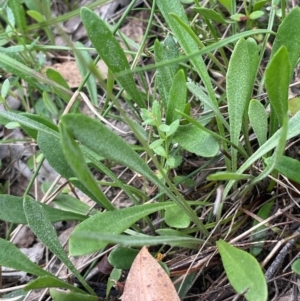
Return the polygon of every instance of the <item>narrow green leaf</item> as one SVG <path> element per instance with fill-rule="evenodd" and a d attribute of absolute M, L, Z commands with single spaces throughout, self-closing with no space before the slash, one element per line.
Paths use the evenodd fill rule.
<path fill-rule="evenodd" d="M 76 176 L 80 181 L 84 187 L 92 193 L 97 199 L 98 204 L 109 210 L 114 210 L 115 208 L 100 189 L 94 177 L 86 164 L 85 159 L 78 145 L 71 136 L 64 122 L 60 123 L 61 142 L 63 153 L 66 160 Z M 87 138 L 94 139 L 91 135 L 88 135 Z"/>
<path fill-rule="evenodd" d="M 271 106 L 271 115 L 273 110 L 278 120 L 281 126 L 287 113 L 288 109 L 288 103 L 289 81 L 290 83 L 289 76 L 290 72 L 289 55 L 285 46 L 282 46 L 274 55 L 271 60 L 266 69 L 265 76 L 265 83 Z"/>
<path fill-rule="evenodd" d="M 65 88 L 69 90 L 70 90 L 70 88 L 67 82 L 63 76 L 57 71 L 51 68 L 47 68 L 46 72 L 46 76 L 50 79 L 59 84 Z"/>
<path fill-rule="evenodd" d="M 27 224 L 27 220 L 23 208 L 23 201 L 22 197 L 19 197 L 10 195 L 0 194 L 0 219 L 9 222 L 16 224 Z M 83 214 L 78 214 L 73 212 L 56 209 L 52 207 L 45 204 L 41 204 L 45 214 L 50 222 L 65 221 L 83 221 L 88 217 Z"/>
<path fill-rule="evenodd" d="M 261 241 L 261 242 L 256 244 L 250 248 L 250 252 L 253 256 L 257 256 L 261 253 L 264 243 L 265 238 L 266 240 L 266 230 L 265 232 L 266 227 L 267 226 L 263 225 L 253 231 L 251 235 L 251 240 L 252 242 Z M 269 201 L 271 202 L 268 202 L 258 211 L 257 216 L 263 219 L 267 219 L 269 217 L 274 201 Z M 257 225 L 260 221 L 254 220 L 253 225 L 253 227 Z"/>
<path fill-rule="evenodd" d="M 69 292 L 64 291 L 55 289 L 50 289 L 50 294 L 52 298 L 53 301 L 96 301 L 100 299 L 96 296 L 74 292 L 73 291 Z"/>
<path fill-rule="evenodd" d="M 252 180 L 250 184 L 253 185 L 260 182 L 270 174 L 274 169 L 277 163 L 284 152 L 287 139 L 288 125 L 288 116 L 287 114 L 285 119 L 284 119 L 280 134 L 277 145 L 273 154 L 270 161 L 270 164 L 266 166 L 266 168 L 253 180 Z"/>
<path fill-rule="evenodd" d="M 41 241 L 48 247 L 50 251 L 54 253 L 67 267 L 78 279 L 82 284 L 89 292 L 89 293 L 94 294 L 93 290 L 90 287 L 85 280 L 80 274 L 70 260 L 64 250 L 59 241 L 55 230 L 44 211 L 42 205 L 28 196 L 25 196 L 23 202 L 23 206 L 27 221 L 30 228 Z"/>
<path fill-rule="evenodd" d="M 233 52 L 230 60 L 227 74 L 226 78 L 227 86 L 227 96 L 228 110 L 230 123 L 230 139 L 233 144 L 238 145 L 242 126 L 243 115 L 246 108 L 246 104 L 249 99 L 249 90 L 250 74 L 251 70 L 248 52 L 248 47 L 247 43 L 244 39 L 240 39 L 236 45 Z M 233 147 L 231 151 L 232 163 L 232 171 L 235 172 L 237 168 L 237 150 Z"/>
<path fill-rule="evenodd" d="M 295 182 L 300 184 L 300 179 L 299 175 L 300 171 L 300 162 L 297 160 L 290 157 L 285 156 L 281 156 L 279 160 L 276 164 L 275 169 L 280 173 L 285 176 L 289 179 Z M 271 158 L 268 158 L 264 161 L 267 165 L 271 163 Z"/>
<path fill-rule="evenodd" d="M 83 79 L 89 71 L 88 66 L 92 64 L 94 62 L 93 61 L 88 51 L 75 51 L 75 58 L 80 72 L 82 76 Z M 98 100 L 96 80 L 93 74 L 90 74 L 89 78 L 87 80 L 86 84 L 85 84 L 92 102 L 94 106 L 98 106 Z M 77 47 L 75 48 L 84 48 L 84 46 L 81 42 L 76 42 L 75 46 Z"/>
<path fill-rule="evenodd" d="M 236 172 L 237 174 L 241 174 L 251 166 L 255 161 L 260 159 L 268 152 L 277 146 L 278 146 L 279 141 L 283 134 L 282 132 L 286 130 L 281 128 L 258 149 L 250 158 L 248 158 Z M 291 118 L 288 123 L 286 141 L 300 134 L 300 130 L 299 126 L 300 120 L 300 112 L 299 112 Z M 229 192 L 234 183 L 234 181 L 230 181 L 225 188 L 223 194 L 223 198 L 225 198 Z"/>
<path fill-rule="evenodd" d="M 67 179 L 71 177 L 75 177 L 75 175 L 73 171 L 70 167 L 65 158 L 60 142 L 59 138 L 53 136 L 39 130 L 37 138 L 37 142 L 41 151 L 42 152 L 49 163 L 60 175 Z"/>
<path fill-rule="evenodd" d="M 203 157 L 213 157 L 218 153 L 219 149 L 219 145 L 217 140 L 212 136 L 206 132 L 198 128 L 193 125 L 189 125 L 185 126 L 179 126 L 179 127 L 174 135 L 174 141 L 178 142 L 181 147 L 191 152 Z"/>
<path fill-rule="evenodd" d="M 158 178 L 150 168 L 129 145 L 118 136 L 101 123 L 86 116 L 78 114 L 69 114 L 61 117 L 61 128 L 66 127 L 67 131 L 77 140 L 89 149 L 103 157 L 120 163 L 128 167 L 142 175 L 153 183 L 163 192 L 188 214 L 191 219 L 200 229 L 205 235 L 208 235 L 207 231 L 203 226 L 194 212 L 185 201 L 175 196 Z M 70 142 L 70 147 L 74 147 L 74 142 Z"/>
<path fill-rule="evenodd" d="M 48 276 L 42 276 L 37 278 L 30 282 L 24 287 L 24 291 L 27 291 L 37 289 L 54 287 L 66 289 L 70 289 L 69 290 L 81 293 L 85 293 L 82 290 L 68 283 L 57 278 L 52 276 L 53 277 L 46 275 Z"/>
<path fill-rule="evenodd" d="M 26 17 L 24 7 L 21 5 L 20 4 L 19 0 L 9 0 L 8 3 L 9 8 L 12 10 L 17 26 L 20 31 L 20 32 L 24 32 L 26 28 Z"/>
<path fill-rule="evenodd" d="M 268 125 L 268 115 L 265 108 L 264 107 L 258 100 L 254 99 L 253 98 L 250 102 L 248 113 L 251 125 L 256 136 L 259 144 L 260 146 L 264 144 L 265 143 L 267 139 Z"/>
<path fill-rule="evenodd" d="M 279 26 L 277 34 L 272 47 L 272 51 L 271 56 L 274 56 L 281 47 L 284 46 L 286 47 L 288 53 L 290 65 L 290 72 L 287 81 L 290 82 L 299 57 L 300 49 L 300 8 L 297 6 L 290 11 L 290 12 L 284 19 Z M 278 79 L 283 76 L 279 75 Z"/>
<path fill-rule="evenodd" d="M 245 298 L 249 301 L 267 301 L 268 293 L 266 280 L 259 264 L 253 256 L 246 252 L 235 247 L 234 247 L 222 240 L 217 241 L 217 246 L 220 253 L 225 271 L 230 283 L 235 290 L 239 294 L 244 294 Z"/>
<path fill-rule="evenodd" d="M 204 17 L 216 22 L 224 24 L 226 23 L 230 23 L 230 21 L 226 21 L 220 14 L 215 11 L 214 10 L 202 7 L 196 7 L 195 6 L 194 11 Z"/>
<path fill-rule="evenodd" d="M 37 276 L 46 276 L 53 277 L 52 274 L 44 270 L 35 264 L 15 246 L 15 245 L 8 241 L 1 238 L 0 239 L 0 250 L 1 248 L 0 257 L 0 265 L 3 266 L 11 268 L 16 270 L 20 270 Z"/>
<path fill-rule="evenodd" d="M 249 17 L 251 20 L 255 20 L 263 16 L 264 14 L 264 12 L 259 10 L 252 12 Z"/>
<path fill-rule="evenodd" d="M 136 68 L 131 70 L 127 70 L 119 73 L 122 77 L 124 75 L 131 74 L 139 72 L 144 72 L 150 70 L 155 70 L 162 67 L 177 63 L 185 62 L 195 57 L 206 54 L 220 48 L 225 46 L 231 43 L 233 43 L 241 38 L 243 38 L 255 35 L 264 34 L 274 34 L 274 32 L 269 30 L 263 29 L 255 29 L 248 31 L 244 31 L 230 36 L 215 43 L 209 45 L 201 49 L 196 50 L 184 56 L 183 55 L 176 58 L 165 61 L 159 62 L 161 63 L 150 64 L 146 66 Z"/>
<path fill-rule="evenodd" d="M 172 80 L 175 75 L 178 65 L 177 63 L 172 65 L 166 66 L 162 68 L 158 69 L 156 78 L 157 80 L 157 84 L 160 96 L 161 97 L 164 109 L 167 110 L 167 105 L 169 98 L 169 92 L 172 84 Z M 159 63 L 160 62 L 167 61 L 171 59 L 179 57 L 180 53 L 178 47 L 178 46 L 174 40 L 171 35 L 168 35 L 163 43 L 161 43 L 157 40 L 155 41 L 154 46 L 155 62 Z"/>
<path fill-rule="evenodd" d="M 215 116 L 217 116 L 221 121 L 226 128 L 229 129 L 229 125 L 228 123 L 220 111 L 218 106 L 210 101 L 209 98 L 200 87 L 193 82 L 189 81 L 186 85 L 187 85 L 188 90 L 196 97 L 206 106 L 214 112 Z"/>
<path fill-rule="evenodd" d="M 172 80 L 172 85 L 170 89 L 169 96 L 168 105 L 167 103 L 166 122 L 168 124 L 170 124 L 177 119 L 180 119 L 181 115 L 175 111 L 176 109 L 183 112 L 186 104 L 187 93 L 186 82 L 186 78 L 185 74 L 183 70 L 179 70 L 176 74 Z"/>
<path fill-rule="evenodd" d="M 121 209 L 117 209 L 113 211 L 101 212 L 92 216 L 77 226 L 70 236 L 69 245 L 70 254 L 74 256 L 88 254 L 99 250 L 107 245 L 107 242 L 100 239 L 92 239 L 87 237 L 87 233 L 93 233 L 93 235 L 107 234 L 108 236 L 114 234 L 119 234 L 123 232 L 133 225 L 137 221 L 154 212 L 165 209 L 169 207 L 176 206 L 176 204 L 169 202 L 164 203 L 150 204 L 137 206 Z"/>
<path fill-rule="evenodd" d="M 212 174 L 207 177 L 207 180 L 212 181 L 216 181 L 233 180 L 237 181 L 240 180 L 246 180 L 255 178 L 251 175 L 243 174 L 239 174 L 228 172 L 219 172 Z"/>
<path fill-rule="evenodd" d="M 59 137 L 58 132 L 49 127 L 48 124 L 46 125 L 40 122 L 40 120 L 39 116 L 35 115 L 36 118 L 37 116 L 37 121 L 32 118 L 27 118 L 30 116 L 26 116 L 29 114 L 18 114 L 11 112 L 5 111 L 1 111 L 0 114 L 0 119 L 1 117 L 8 120 L 17 122 L 23 126 L 33 129 L 37 131 L 42 131 L 50 135 L 55 137 Z M 54 126 L 56 125 L 51 124 Z M 32 117 L 34 117 L 33 114 Z"/>
<path fill-rule="evenodd" d="M 73 212 L 79 214 L 85 215 L 85 217 L 88 212 L 91 214 L 99 213 L 97 212 L 99 211 L 94 209 L 90 212 L 90 206 L 87 204 L 72 196 L 68 194 L 60 193 L 60 194 L 56 196 L 52 203 L 54 206 L 54 208 L 59 208 L 57 209 Z"/>
<path fill-rule="evenodd" d="M 199 245 L 204 243 L 204 240 L 199 239 L 191 237 L 187 237 L 165 236 L 155 236 L 141 235 L 143 236 L 137 235 L 133 236 L 125 235 L 101 233 L 94 231 L 85 232 L 83 231 L 79 233 L 73 235 L 74 240 L 76 237 L 78 242 L 81 239 L 85 239 L 85 241 L 95 245 L 96 243 L 104 245 L 111 244 L 119 244 L 123 246 L 130 246 L 141 247 L 147 245 L 156 245 L 167 244 L 173 246 L 181 246 L 184 244 L 190 244 Z"/>
<path fill-rule="evenodd" d="M 47 88 L 39 83 L 42 83 L 49 87 L 65 101 L 68 102 L 72 96 L 72 92 L 68 90 L 64 87 L 49 79 L 43 75 L 12 58 L 5 54 L 0 52 L 0 68 L 4 70 L 7 73 L 12 73 L 16 76 L 20 77 L 26 82 L 34 87 L 38 88 L 41 91 L 45 91 Z M 48 88 L 49 92 L 50 88 Z"/>
<path fill-rule="evenodd" d="M 180 44 L 187 55 L 188 55 L 198 50 L 199 46 L 197 42 L 194 39 L 194 33 L 190 26 L 184 9 L 179 0 L 175 0 L 171 2 L 171 4 L 169 0 L 160 0 L 156 2 L 160 11 Z M 212 84 L 210 76 L 208 73 L 206 66 L 201 55 L 190 59 L 191 62 L 204 84 L 208 92 L 209 97 L 210 101 L 214 103 L 217 107 L 217 102 L 214 90 Z"/>
<path fill-rule="evenodd" d="M 46 108 L 53 116 L 58 117 L 58 109 L 53 100 L 54 99 L 51 99 L 48 92 L 44 91 L 42 95 L 43 95 L 43 101 Z"/>
<path fill-rule="evenodd" d="M 232 11 L 232 1 L 230 0 L 219 0 L 218 2 L 224 6 L 229 13 L 233 12 Z"/>
<path fill-rule="evenodd" d="M 123 50 L 104 21 L 92 11 L 84 6 L 81 10 L 81 15 L 82 21 L 87 31 L 88 36 L 97 51 L 112 73 L 114 73 L 122 86 L 129 94 L 134 100 L 140 108 L 145 107 L 145 103 L 140 92 L 139 91 L 132 75 L 117 76 L 118 72 L 126 70 L 131 68 L 130 67 L 125 54 Z"/>

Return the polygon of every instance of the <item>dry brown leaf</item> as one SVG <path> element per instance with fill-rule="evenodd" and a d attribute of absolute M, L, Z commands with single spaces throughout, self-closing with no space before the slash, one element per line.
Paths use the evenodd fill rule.
<path fill-rule="evenodd" d="M 143 247 L 134 260 L 132 266 L 128 275 L 123 294 L 122 301 L 180 301 L 176 291 L 172 282 L 169 277 L 163 269 L 159 264 L 149 253 L 146 247 Z"/>

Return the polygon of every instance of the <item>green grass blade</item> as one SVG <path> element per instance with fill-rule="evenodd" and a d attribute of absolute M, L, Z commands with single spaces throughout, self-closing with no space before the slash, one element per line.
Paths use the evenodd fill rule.
<path fill-rule="evenodd" d="M 75 56 L 77 65 L 83 78 L 84 78 L 89 71 L 88 66 L 92 64 L 94 62 L 93 61 L 88 51 L 75 51 Z M 86 87 L 89 93 L 90 98 L 92 103 L 94 106 L 98 106 L 98 100 L 96 80 L 93 74 L 90 74 L 90 75 L 85 84 Z M 77 47 L 75 48 L 84 48 L 83 44 L 79 42 L 76 42 L 75 46 Z"/>

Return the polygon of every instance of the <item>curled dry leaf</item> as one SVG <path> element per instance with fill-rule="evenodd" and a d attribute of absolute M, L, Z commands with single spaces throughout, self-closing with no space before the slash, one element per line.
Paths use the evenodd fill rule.
<path fill-rule="evenodd" d="M 124 292 L 122 297 L 122 301 L 142 301 L 140 300 L 149 301 L 180 301 L 180 300 L 172 282 L 169 277 L 163 269 L 159 264 L 149 253 L 146 247 L 143 247 L 134 260 L 131 268 L 125 285 Z"/>

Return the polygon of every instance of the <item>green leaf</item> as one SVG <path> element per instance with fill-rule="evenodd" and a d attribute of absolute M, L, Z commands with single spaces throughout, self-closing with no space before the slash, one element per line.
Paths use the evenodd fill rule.
<path fill-rule="evenodd" d="M 131 236 L 127 235 L 100 233 L 93 231 L 86 232 L 82 231 L 82 232 L 74 234 L 73 238 L 77 238 L 77 240 L 84 239 L 90 243 L 88 244 L 92 244 L 101 243 L 106 245 L 109 244 L 119 244 L 125 246 L 130 246 L 141 247 L 147 245 L 157 245 L 166 244 L 172 246 L 178 246 L 189 245 L 193 244 L 198 246 L 204 243 L 204 240 L 199 239 L 191 237 L 161 236 L 135 235 Z"/>
<path fill-rule="evenodd" d="M 158 68 L 156 79 L 159 92 L 162 102 L 164 109 L 167 110 L 167 105 L 169 98 L 169 93 L 172 83 L 174 77 L 178 66 L 178 64 L 172 64 L 159 69 Z M 171 59 L 179 57 L 180 52 L 179 51 L 178 46 L 171 35 L 168 35 L 163 43 L 160 43 L 157 39 L 154 44 L 154 48 L 155 62 L 159 63 L 160 62 L 166 62 Z"/>
<path fill-rule="evenodd" d="M 157 211 L 165 209 L 172 206 L 176 206 L 176 204 L 169 202 L 164 203 L 141 205 L 112 211 L 102 212 L 92 216 L 77 226 L 70 236 L 69 245 L 70 254 L 74 256 L 88 254 L 99 250 L 105 247 L 107 243 L 100 239 L 92 240 L 86 236 L 88 232 L 96 235 L 105 234 L 111 235 L 112 234 L 119 234 L 123 232 L 133 225 L 134 223 L 148 215 Z"/>
<path fill-rule="evenodd" d="M 48 276 L 42 276 L 30 282 L 24 287 L 24 291 L 27 291 L 37 289 L 54 287 L 68 289 L 72 291 L 76 291 L 80 293 L 85 293 L 82 290 L 68 283 L 57 278 L 52 276 L 53 277 L 46 275 Z"/>
<path fill-rule="evenodd" d="M 215 11 L 214 10 L 202 7 L 195 7 L 194 10 L 197 13 L 203 16 L 204 17 L 216 22 L 224 24 L 227 23 L 231 22 L 230 21 L 226 21 L 220 14 Z"/>
<path fill-rule="evenodd" d="M 58 95 L 67 102 L 72 96 L 72 92 L 68 90 L 64 87 L 49 79 L 43 75 L 21 63 L 5 54 L 0 52 L 0 68 L 4 70 L 7 73 L 12 73 L 17 76 L 21 78 L 26 82 L 34 87 L 38 88 L 41 92 L 48 89 L 44 86 L 40 84 L 40 82 L 48 86 Z"/>
<path fill-rule="evenodd" d="M 191 220 L 190 219 L 187 215 L 182 212 L 181 208 L 177 207 L 169 207 L 171 208 L 167 208 L 165 214 L 165 221 L 168 226 L 176 228 L 187 228 L 190 224 Z"/>
<path fill-rule="evenodd" d="M 234 21 L 240 22 L 245 21 L 247 20 L 247 16 L 245 14 L 237 13 L 232 15 L 231 14 L 230 19 L 232 19 Z"/>
<path fill-rule="evenodd" d="M 56 106 L 54 100 L 50 98 L 49 94 L 45 91 L 43 93 L 43 100 L 44 104 L 47 109 L 53 116 L 58 117 L 58 108 Z"/>
<path fill-rule="evenodd" d="M 0 113 L 0 117 L 2 117 L 5 119 L 12 121 L 18 122 L 21 126 L 36 130 L 37 131 L 42 131 L 51 135 L 55 137 L 59 137 L 58 132 L 49 127 L 48 124 L 46 125 L 40 122 L 40 120 L 45 120 L 39 116 L 35 115 L 35 117 L 33 115 L 29 114 L 18 114 L 6 111 L 1 111 Z M 29 116 L 32 116 L 33 118 L 29 118 Z M 36 120 L 32 119 L 35 118 L 36 116 Z M 55 127 L 54 123 L 52 125 Z"/>
<path fill-rule="evenodd" d="M 250 252 L 253 256 L 257 256 L 261 253 L 263 245 L 264 245 L 264 241 L 266 238 L 266 227 L 264 224 L 253 231 L 251 235 L 251 242 L 260 241 L 262 242 L 256 244 L 250 248 Z M 274 201 L 270 201 L 261 207 L 257 214 L 257 216 L 263 219 L 267 219 L 269 217 Z M 253 227 L 257 225 L 260 221 L 254 220 L 253 225 Z"/>
<path fill-rule="evenodd" d="M 82 51 L 82 49 L 79 53 L 79 51 L 75 51 L 75 60 L 76 58 L 77 65 L 82 76 L 83 79 L 89 71 L 88 66 L 90 66 L 93 62 L 93 60 L 90 55 L 88 51 Z M 97 89 L 96 80 L 93 74 L 90 74 L 90 75 L 85 85 L 89 93 L 90 98 L 93 105 L 96 106 L 98 105 L 98 100 Z M 79 42 L 76 42 L 75 46 L 79 48 L 84 48 L 83 44 Z"/>
<path fill-rule="evenodd" d="M 300 275 L 300 259 L 298 259 L 294 261 L 291 268 L 292 268 L 293 271 L 298 275 Z"/>
<path fill-rule="evenodd" d="M 300 111 L 300 97 L 295 97 L 291 99 L 289 99 L 288 104 L 289 113 L 292 115 L 294 115 L 298 112 Z"/>
<path fill-rule="evenodd" d="M 299 57 L 300 47 L 300 8 L 295 6 L 290 12 L 284 19 L 279 26 L 277 34 L 273 44 L 272 49 L 271 57 L 275 55 L 279 49 L 283 46 L 285 46 L 287 50 L 289 58 L 290 66 L 290 72 L 287 81 L 290 82 Z"/>
<path fill-rule="evenodd" d="M 203 226 L 194 212 L 186 202 L 180 198 L 176 197 L 158 178 L 150 168 L 129 145 L 118 136 L 101 123 L 86 116 L 78 114 L 69 114 L 62 117 L 61 120 L 60 127 L 63 128 L 72 135 L 83 145 L 97 154 L 106 158 L 122 164 L 128 167 L 142 175 L 156 185 L 163 192 L 188 214 L 192 221 L 200 228 L 203 233 L 208 235 L 207 231 Z M 69 146 L 70 146 L 70 151 L 74 152 L 71 148 L 78 146 L 72 141 Z M 64 141 L 61 143 L 70 143 Z M 75 161 L 74 164 L 78 164 Z"/>
<path fill-rule="evenodd" d="M 61 291 L 63 290 L 50 289 L 50 294 L 52 298 L 53 301 L 97 301 L 99 298 L 96 296 L 74 292 L 70 291 L 72 292 Z"/>
<path fill-rule="evenodd" d="M 87 217 L 86 214 L 90 212 L 90 214 L 98 213 L 98 210 L 92 209 L 94 210 L 90 211 L 90 206 L 76 198 L 68 194 L 60 193 L 62 194 L 57 195 L 53 201 L 51 202 L 54 206 L 54 208 L 58 208 L 58 209 L 76 213 L 81 214 Z"/>
<path fill-rule="evenodd" d="M 230 122 L 230 140 L 233 144 L 238 145 L 242 126 L 243 115 L 246 108 L 246 104 L 249 99 L 249 86 L 251 70 L 249 55 L 248 50 L 248 44 L 244 39 L 240 39 L 236 45 L 230 59 L 228 70 L 226 78 L 227 86 L 227 98 L 229 118 Z M 233 146 L 231 150 L 232 164 L 232 172 L 235 172 L 237 168 L 237 151 Z"/>
<path fill-rule="evenodd" d="M 265 83 L 271 106 L 271 113 L 275 114 L 279 122 L 281 126 L 287 113 L 288 109 L 288 103 L 289 81 L 290 83 L 289 76 L 290 70 L 289 57 L 286 46 L 282 46 L 275 54 L 272 58 L 266 69 L 265 76 Z"/>
<path fill-rule="evenodd" d="M 179 0 L 173 0 L 171 4 L 169 0 L 161 0 L 157 2 L 158 8 L 164 17 L 168 25 L 186 54 L 187 55 L 199 50 L 199 42 L 201 43 L 200 39 L 195 40 L 195 34 L 190 26 L 184 9 Z M 196 71 L 199 75 L 206 88 L 211 102 L 213 102 L 217 107 L 217 102 L 214 90 L 212 84 L 211 79 L 206 66 L 201 55 L 193 57 L 190 60 Z"/>
<path fill-rule="evenodd" d="M 236 174 L 241 174 L 246 170 L 257 160 L 261 159 L 264 155 L 277 146 L 278 146 L 279 141 L 283 133 L 286 129 L 281 128 L 270 138 L 249 158 L 248 158 L 236 172 Z M 299 128 L 300 120 L 300 112 L 299 112 L 291 118 L 288 123 L 288 125 L 286 141 L 300 134 L 300 126 Z M 234 183 L 234 181 L 230 181 L 225 188 L 223 194 L 223 198 L 225 198 L 229 192 Z"/>
<path fill-rule="evenodd" d="M 281 156 L 276 164 L 275 169 L 280 173 L 285 176 L 289 179 L 295 182 L 300 184 L 300 179 L 299 175 L 300 169 L 300 163 L 298 160 L 285 156 Z M 271 163 L 271 158 L 268 158 L 264 161 L 267 165 Z"/>
<path fill-rule="evenodd" d="M 268 125 L 268 115 L 265 108 L 264 107 L 258 100 L 254 99 L 253 98 L 250 102 L 248 113 L 251 125 L 256 136 L 259 144 L 260 146 L 264 144 L 265 143 L 267 139 Z"/>
<path fill-rule="evenodd" d="M 172 80 L 172 85 L 169 94 L 169 98 L 167 106 L 166 119 L 166 124 L 170 124 L 177 119 L 180 119 L 181 115 L 175 111 L 176 109 L 183 112 L 186 104 L 187 93 L 186 82 L 186 77 L 184 72 L 182 69 L 177 72 L 175 76 Z"/>
<path fill-rule="evenodd" d="M 209 98 L 200 87 L 193 82 L 192 83 L 191 81 L 186 84 L 189 91 L 203 103 L 204 105 L 205 106 L 212 110 L 214 113 L 223 124 L 225 127 L 229 129 L 229 127 L 228 123 L 220 111 L 218 105 L 215 105 L 217 104 L 211 102 Z"/>
<path fill-rule="evenodd" d="M 10 88 L 10 84 L 9 79 L 5 79 L 2 85 L 1 90 L 1 96 L 4 100 L 5 99 L 8 93 Z"/>
<path fill-rule="evenodd" d="M 220 253 L 225 271 L 230 283 L 235 290 L 239 294 L 244 294 L 245 298 L 249 301 L 266 301 L 268 296 L 267 285 L 266 280 L 259 264 L 253 256 L 246 252 L 235 247 L 234 247 L 222 240 L 217 241 L 217 246 Z"/>
<path fill-rule="evenodd" d="M 51 68 L 47 68 L 46 72 L 46 76 L 50 79 L 59 84 L 65 88 L 69 90 L 70 90 L 70 88 L 67 82 L 63 76 L 57 71 Z"/>
<path fill-rule="evenodd" d="M 70 260 L 65 252 L 58 239 L 56 232 L 45 213 L 41 204 L 37 202 L 28 196 L 25 196 L 23 202 L 23 206 L 27 221 L 30 228 L 41 241 L 48 247 L 50 251 L 54 253 L 67 267 L 78 279 L 82 284 L 88 291 L 89 293 L 94 294 L 93 290 L 90 287 L 85 280 L 80 274 Z"/>
<path fill-rule="evenodd" d="M 258 19 L 259 18 L 263 16 L 264 14 L 264 12 L 259 10 L 255 11 L 254 11 L 250 14 L 249 18 L 252 20 Z"/>
<path fill-rule="evenodd" d="M 224 6 L 229 13 L 231 13 L 232 9 L 232 1 L 230 0 L 219 0 L 218 2 Z"/>
<path fill-rule="evenodd" d="M 219 149 L 219 145 L 217 140 L 209 134 L 198 128 L 192 125 L 188 125 L 186 126 L 179 126 L 179 127 L 174 135 L 174 141 L 178 142 L 181 147 L 199 156 L 206 157 L 213 157 L 218 153 Z"/>
<path fill-rule="evenodd" d="M 35 264 L 15 246 L 15 245 L 8 241 L 1 238 L 0 239 L 0 250 L 1 248 L 0 257 L 0 265 L 3 266 L 11 268 L 16 270 L 20 270 L 37 276 L 46 276 L 53 277 L 52 274 L 44 270 Z"/>
<path fill-rule="evenodd" d="M 253 7 L 253 11 L 261 10 L 265 4 L 266 4 L 270 1 L 268 0 L 260 0 L 262 1 L 258 1 L 254 3 Z"/>
<path fill-rule="evenodd" d="M 60 124 L 61 140 L 62 149 L 66 160 L 76 176 L 80 180 L 81 184 L 95 196 L 98 204 L 109 210 L 114 210 L 115 208 L 100 189 L 94 177 L 86 164 L 85 159 L 77 143 L 72 139 L 71 135 L 68 130 L 63 121 L 62 120 Z M 89 135 L 88 137 L 93 137 Z"/>
<path fill-rule="evenodd" d="M 246 180 L 255 178 L 251 175 L 245 174 L 239 174 L 228 172 L 218 172 L 213 174 L 212 174 L 207 177 L 207 180 L 212 181 L 217 181 L 232 180 L 236 180 L 234 181 L 241 180 Z"/>
<path fill-rule="evenodd" d="M 0 194 L 0 208 L 1 206 L 0 215 L 0 219 L 9 222 L 16 224 L 27 224 L 27 220 L 23 208 L 23 201 L 22 197 L 19 197 L 10 195 Z M 41 204 L 45 214 L 49 220 L 49 221 L 53 223 L 59 221 L 83 221 L 88 217 L 83 214 L 78 214 L 73 212 L 56 209 L 49 206 L 45 204 Z"/>
<path fill-rule="evenodd" d="M 110 264 L 116 268 L 124 270 L 129 269 L 130 269 L 131 266 L 133 261 L 140 250 L 130 248 L 126 247 L 117 247 L 110 252 L 108 256 L 108 260 Z"/>
<path fill-rule="evenodd" d="M 63 153 L 62 146 L 61 146 L 59 138 L 53 136 L 39 130 L 37 138 L 37 142 L 41 151 L 42 152 L 49 163 L 60 175 L 65 178 L 68 179 L 75 176 L 74 172 L 72 170 L 67 162 Z"/>
<path fill-rule="evenodd" d="M 140 108 L 145 106 L 145 102 L 142 97 L 141 93 L 139 91 L 132 75 L 117 76 L 116 74 L 120 72 L 125 70 L 130 69 L 130 67 L 125 54 L 123 50 L 104 21 L 88 8 L 84 7 L 81 10 L 81 15 L 82 21 L 86 29 L 89 38 L 97 51 L 112 73 L 114 73 L 122 86 L 134 100 Z"/>

